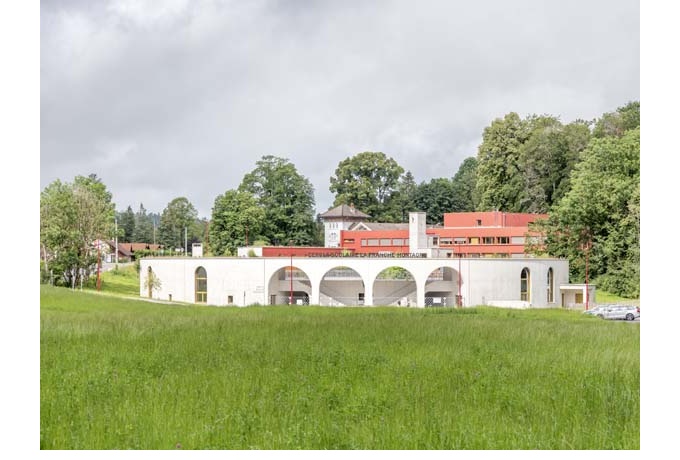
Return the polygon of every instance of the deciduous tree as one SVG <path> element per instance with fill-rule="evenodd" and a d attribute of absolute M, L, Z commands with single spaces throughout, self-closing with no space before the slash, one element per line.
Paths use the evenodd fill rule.
<path fill-rule="evenodd" d="M 341 161 L 335 171 L 335 175 L 330 178 L 330 191 L 335 194 L 334 206 L 342 204 L 354 204 L 356 208 L 372 216 L 373 220 L 385 222 L 399 222 L 402 218 L 402 210 L 392 202 L 393 195 L 397 192 L 401 176 L 404 172 L 403 168 L 393 159 L 381 152 L 363 152 Z"/>
<path fill-rule="evenodd" d="M 183 251 L 186 243 L 188 245 L 201 239 L 200 230 L 196 229 L 197 213 L 195 208 L 186 197 L 179 197 L 172 200 L 166 207 L 161 215 L 159 234 L 159 241 L 167 250 L 180 249 Z"/>
<path fill-rule="evenodd" d="M 73 183 L 63 183 L 58 180 L 47 186 L 41 193 L 41 229 L 40 238 L 45 256 L 45 269 L 56 273 L 56 283 L 73 286 L 87 281 L 95 266 L 98 257 L 96 244 L 98 240 L 109 240 L 113 236 L 115 208 L 111 200 L 112 197 L 102 182 L 94 173 L 88 176 L 76 176 Z"/>
<path fill-rule="evenodd" d="M 210 250 L 212 254 L 217 256 L 235 255 L 237 248 L 260 238 L 262 231 L 265 227 L 266 214 L 264 209 L 259 205 L 256 197 L 250 193 L 234 190 L 229 190 L 215 199 L 209 230 L 210 240 Z"/>
<path fill-rule="evenodd" d="M 259 206 L 264 210 L 266 218 L 262 230 L 262 236 L 275 244 L 288 244 L 291 240 L 294 244 L 305 245 L 311 244 L 316 241 L 314 215 L 314 190 L 310 181 L 298 172 L 295 166 L 287 159 L 269 155 L 256 162 L 256 168 L 245 175 L 238 189 L 242 192 L 247 192 L 257 197 Z"/>

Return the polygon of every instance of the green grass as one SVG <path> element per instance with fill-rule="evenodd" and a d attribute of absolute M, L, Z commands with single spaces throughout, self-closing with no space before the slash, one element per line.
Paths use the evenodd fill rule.
<path fill-rule="evenodd" d="M 115 268 L 115 269 L 102 272 L 100 278 L 101 283 L 100 286 L 101 292 L 126 296 L 139 296 L 140 288 L 140 279 L 139 274 L 133 265 L 128 265 Z M 88 290 L 96 290 L 96 276 L 92 276 L 88 283 Z"/>
<path fill-rule="evenodd" d="M 613 294 L 603 291 L 598 290 L 596 293 L 597 304 L 608 304 L 615 303 L 630 304 L 639 305 L 639 299 L 632 299 L 626 298 Z"/>
<path fill-rule="evenodd" d="M 281 307 L 226 308 L 164 305 L 66 289 L 41 287 L 41 336 L 40 449 L 176 449 L 350 449 L 640 449 L 640 323 L 604 321 L 566 310 L 440 309 Z"/>

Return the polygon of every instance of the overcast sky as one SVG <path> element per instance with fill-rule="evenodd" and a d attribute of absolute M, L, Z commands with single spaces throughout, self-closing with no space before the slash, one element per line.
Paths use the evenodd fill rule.
<path fill-rule="evenodd" d="M 556 115 L 565 123 L 578 118 L 592 119 L 640 97 L 640 4 L 631 0 L 511 1 L 231 1 L 53 0 L 40 2 L 40 188 L 57 179 L 70 183 L 76 175 L 97 174 L 112 193 L 118 210 L 143 203 L 148 211 L 161 212 L 174 197 L 188 197 L 202 217 L 209 217 L 216 196 L 236 187 L 264 154 L 288 158 L 315 187 L 317 212 L 324 212 L 333 202 L 328 183 L 339 162 L 362 151 L 382 151 L 414 175 L 418 183 L 437 177 L 453 177 L 463 159 L 476 155 L 484 127 L 509 112 Z"/>

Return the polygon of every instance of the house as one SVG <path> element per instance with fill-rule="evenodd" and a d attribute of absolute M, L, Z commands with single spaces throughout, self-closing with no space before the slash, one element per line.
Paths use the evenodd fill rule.
<path fill-rule="evenodd" d="M 135 253 L 139 253 L 141 251 L 148 251 L 159 252 L 163 251 L 163 246 L 159 244 L 141 243 L 117 242 L 118 256 L 118 260 L 116 260 L 116 241 L 104 241 L 101 248 L 105 248 L 105 260 L 110 263 L 119 262 L 130 262 L 136 259 Z"/>

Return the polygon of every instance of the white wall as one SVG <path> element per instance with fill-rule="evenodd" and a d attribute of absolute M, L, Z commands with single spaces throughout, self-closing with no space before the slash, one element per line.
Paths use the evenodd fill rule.
<path fill-rule="evenodd" d="M 160 289 L 153 291 L 152 298 L 177 301 L 194 303 L 194 274 L 199 265 L 206 269 L 208 281 L 208 305 L 228 305 L 228 296 L 232 296 L 235 305 L 268 304 L 270 280 L 277 271 L 290 266 L 290 258 L 187 258 L 145 258 L 140 260 L 140 295 L 146 297 L 148 292 L 143 286 L 149 266 L 161 282 Z M 491 259 L 461 259 L 461 290 L 464 306 L 482 305 L 500 301 L 520 301 L 520 278 L 522 269 L 526 267 L 531 272 L 530 295 L 530 307 L 560 306 L 559 285 L 568 283 L 568 261 L 555 259 Z M 364 285 L 365 305 L 372 305 L 376 277 L 384 269 L 393 266 L 405 268 L 414 276 L 416 287 L 416 304 L 423 307 L 425 303 L 425 284 L 430 273 L 440 267 L 448 267 L 454 270 L 457 283 L 458 259 L 353 257 L 323 258 L 292 258 L 294 266 L 307 274 L 311 284 L 310 304 L 319 304 L 319 287 L 324 274 L 331 269 L 343 266 L 352 268 L 360 275 Z M 555 303 L 547 304 L 547 271 L 551 266 L 554 272 Z M 348 296 L 357 294 L 353 290 Z"/>

